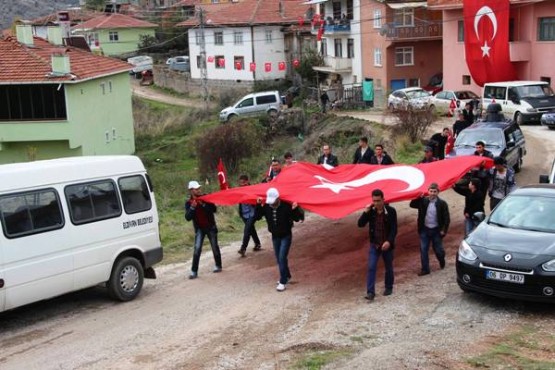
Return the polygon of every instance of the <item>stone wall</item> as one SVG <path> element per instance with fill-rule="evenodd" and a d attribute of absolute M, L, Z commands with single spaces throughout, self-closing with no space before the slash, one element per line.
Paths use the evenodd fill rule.
<path fill-rule="evenodd" d="M 172 89 L 180 93 L 188 94 L 191 96 L 202 96 L 202 85 L 200 79 L 192 79 L 189 73 L 169 70 L 165 65 L 155 65 L 153 71 L 154 79 L 154 83 L 160 87 Z M 219 99 L 220 95 L 229 94 L 239 96 L 247 94 L 253 91 L 254 81 L 248 81 L 221 80 L 208 80 L 207 83 L 209 95 L 214 99 Z"/>

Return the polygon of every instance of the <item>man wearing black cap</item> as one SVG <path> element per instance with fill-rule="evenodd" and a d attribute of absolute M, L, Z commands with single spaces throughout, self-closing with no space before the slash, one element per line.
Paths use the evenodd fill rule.
<path fill-rule="evenodd" d="M 433 148 L 429 146 L 426 146 L 424 149 L 424 158 L 418 163 L 429 163 L 434 162 L 438 160 L 437 158 L 433 156 Z"/>
<path fill-rule="evenodd" d="M 494 158 L 494 167 L 489 172 L 489 179 L 488 194 L 490 197 L 490 210 L 493 210 L 503 198 L 516 188 L 514 169 L 507 167 L 505 158 L 499 156 Z"/>

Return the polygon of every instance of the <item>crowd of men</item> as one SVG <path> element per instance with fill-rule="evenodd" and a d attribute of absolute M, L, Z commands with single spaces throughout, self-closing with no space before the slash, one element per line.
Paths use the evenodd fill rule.
<path fill-rule="evenodd" d="M 292 241 L 292 230 L 294 222 L 304 222 L 304 212 L 298 204 L 281 200 L 278 189 L 270 187 L 265 198 L 258 198 L 256 204 L 239 204 L 238 213 L 244 224 L 243 239 L 238 253 L 245 258 L 250 239 L 254 242 L 253 251 L 260 251 L 262 247 L 255 226 L 256 221 L 264 217 L 267 223 L 279 271 L 279 279 L 276 286 L 276 291 L 283 292 L 291 279 L 288 256 Z M 372 301 L 375 297 L 376 272 L 379 259 L 383 259 L 385 267 L 385 288 L 382 294 L 386 296 L 393 294 L 394 273 L 393 263 L 397 225 L 397 214 L 395 208 L 388 204 L 381 189 L 374 189 L 371 194 L 371 203 L 366 206 L 358 221 L 358 227 L 368 227 L 370 244 L 368 257 L 366 299 Z M 465 237 L 477 226 L 476 212 L 484 212 L 485 196 L 489 194 L 491 211 L 509 193 L 516 187 L 514 171 L 506 166 L 506 161 L 501 157 L 493 158 L 483 142 L 477 141 L 474 155 L 493 159 L 494 167 L 488 170 L 485 162 L 472 172 L 468 183 L 458 183 L 452 188 L 466 198 L 463 213 L 465 221 Z M 417 275 L 422 276 L 430 274 L 429 250 L 431 245 L 441 270 L 446 264 L 443 240 L 449 229 L 450 217 L 448 203 L 439 197 L 440 189 L 436 183 L 431 183 L 428 188 L 428 194 L 410 202 L 410 207 L 418 210 L 417 229 L 420 241 L 421 268 Z M 198 267 L 204 239 L 208 235 L 215 263 L 214 273 L 222 271 L 222 262 L 217 237 L 217 228 L 215 219 L 216 205 L 201 200 L 201 185 L 196 181 L 190 181 L 188 185 L 190 196 L 185 205 L 185 219 L 193 222 L 195 233 L 193 260 L 189 279 L 198 278 Z M 445 127 L 441 133 L 433 135 L 424 151 L 424 155 L 420 163 L 428 163 L 444 159 L 454 141 L 453 137 L 469 126 L 469 115 L 461 112 L 452 131 Z M 352 164 L 393 165 L 394 161 L 381 144 L 376 144 L 372 150 L 369 146 L 367 137 L 361 137 L 352 159 Z M 270 182 L 282 173 L 283 167 L 294 165 L 295 161 L 292 154 L 288 151 L 284 156 L 283 162 L 276 158 L 272 159 L 270 169 L 261 182 Z M 336 167 L 340 162 L 329 144 L 323 144 L 316 163 L 328 167 Z M 239 186 L 250 186 L 248 175 L 240 175 Z"/>

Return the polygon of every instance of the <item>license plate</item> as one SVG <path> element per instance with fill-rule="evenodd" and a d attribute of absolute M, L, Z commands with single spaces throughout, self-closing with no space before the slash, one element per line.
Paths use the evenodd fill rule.
<path fill-rule="evenodd" d="M 488 270 L 486 270 L 486 277 L 487 279 L 503 281 L 519 284 L 524 284 L 525 279 L 524 275 L 508 273 L 496 271 Z"/>

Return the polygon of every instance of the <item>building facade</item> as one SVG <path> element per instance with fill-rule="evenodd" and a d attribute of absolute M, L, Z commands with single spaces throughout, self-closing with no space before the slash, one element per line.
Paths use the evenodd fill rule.
<path fill-rule="evenodd" d="M 555 70 L 552 65 L 555 57 L 555 1 L 547 0 L 510 0 L 509 38 L 510 50 L 510 57 L 516 71 L 518 80 L 542 80 L 552 83 L 555 79 Z M 463 0 L 428 0 L 429 8 L 442 11 L 444 23 L 443 58 L 444 85 L 446 89 L 462 89 L 474 91 L 478 95 L 482 94 L 481 87 L 475 84 L 471 77 L 465 60 L 464 27 L 462 4 Z"/>

